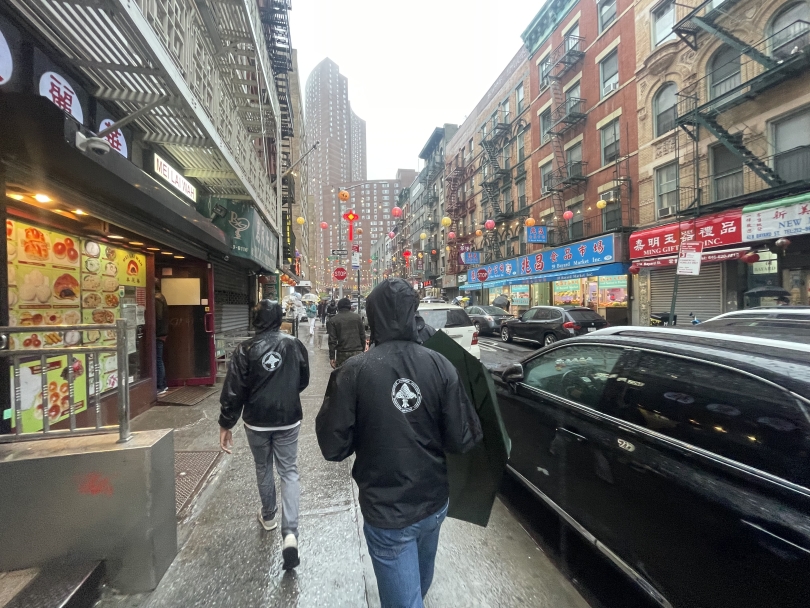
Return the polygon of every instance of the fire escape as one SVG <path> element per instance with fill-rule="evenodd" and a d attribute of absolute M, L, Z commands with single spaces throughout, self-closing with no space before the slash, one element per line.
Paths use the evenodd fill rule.
<path fill-rule="evenodd" d="M 500 191 L 501 181 L 510 175 L 510 170 L 505 165 L 501 150 L 509 138 L 511 130 L 508 113 L 499 109 L 485 127 L 482 131 L 480 144 L 484 150 L 481 167 L 481 183 L 483 191 L 483 205 L 490 204 L 495 221 L 505 219 L 505 214 L 500 204 Z"/>
<path fill-rule="evenodd" d="M 803 181 L 810 179 L 810 156 L 807 149 L 799 150 L 801 158 L 778 155 L 768 157 L 756 154 L 745 140 L 743 131 L 732 133 L 722 123 L 724 114 L 806 70 L 810 61 L 810 23 L 798 20 L 754 44 L 748 44 L 736 37 L 723 24 L 738 21 L 731 13 L 740 0 L 707 0 L 690 9 L 674 26 L 673 30 L 684 43 L 694 50 L 698 49 L 698 38 L 702 35 L 714 36 L 736 51 L 736 55 L 724 65 L 717 66 L 682 92 L 677 107 L 676 123 L 688 136 L 692 149 L 694 183 L 694 197 L 687 207 L 699 212 L 700 201 L 709 202 L 730 194 L 740 195 L 759 190 L 785 187 L 799 178 Z M 724 186 L 722 195 L 718 196 L 715 183 L 705 197 L 699 174 L 698 143 L 702 127 L 739 160 L 750 178 L 746 182 L 744 170 L 739 172 L 739 183 L 731 188 Z"/>
<path fill-rule="evenodd" d="M 543 80 L 548 80 L 552 100 L 551 123 L 547 133 L 551 142 L 554 158 L 554 168 L 550 175 L 549 184 L 555 215 L 557 219 L 555 226 L 560 243 L 568 239 L 568 227 L 562 219 L 565 210 L 564 193 L 567 189 L 580 186 L 587 181 L 586 170 L 586 163 L 580 160 L 568 160 L 564 147 L 564 136 L 586 120 L 586 101 L 580 98 L 566 97 L 562 87 L 562 78 L 584 58 L 585 39 L 578 36 L 566 35 L 561 44 L 552 50 L 543 70 Z"/>
<path fill-rule="evenodd" d="M 466 178 L 466 172 L 464 167 L 456 166 L 451 169 L 448 167 L 447 176 L 445 180 L 446 187 L 445 202 L 445 211 L 452 221 L 450 229 L 458 234 L 458 222 L 464 218 L 466 214 L 466 205 L 459 199 L 459 191 Z M 447 266 L 447 274 L 457 274 L 459 271 L 458 242 L 452 244 Z"/>

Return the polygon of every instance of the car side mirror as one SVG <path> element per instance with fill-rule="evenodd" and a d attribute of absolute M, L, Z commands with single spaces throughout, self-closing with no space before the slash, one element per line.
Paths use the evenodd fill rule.
<path fill-rule="evenodd" d="M 524 379 L 524 371 L 522 365 L 519 363 L 514 363 L 505 368 L 502 374 L 503 380 L 508 383 L 513 383 L 522 382 Z"/>

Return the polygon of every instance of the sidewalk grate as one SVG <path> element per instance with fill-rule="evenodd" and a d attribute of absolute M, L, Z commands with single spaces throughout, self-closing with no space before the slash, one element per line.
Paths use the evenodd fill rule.
<path fill-rule="evenodd" d="M 220 389 L 207 386 L 185 386 L 180 388 L 171 390 L 168 394 L 158 398 L 158 403 L 165 405 L 185 405 L 192 406 L 197 404 L 209 396 L 217 392 Z"/>
<path fill-rule="evenodd" d="M 176 513 L 178 517 L 188 505 L 201 488 L 203 482 L 211 472 L 220 455 L 220 451 L 176 451 L 175 456 L 176 507 Z"/>

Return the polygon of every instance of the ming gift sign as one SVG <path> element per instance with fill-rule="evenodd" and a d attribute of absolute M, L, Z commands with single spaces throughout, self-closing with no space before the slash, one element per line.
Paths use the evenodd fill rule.
<path fill-rule="evenodd" d="M 741 210 L 735 209 L 720 213 L 682 221 L 635 232 L 631 234 L 629 242 L 631 259 L 678 254 L 681 242 L 701 242 L 704 249 L 742 243 Z"/>

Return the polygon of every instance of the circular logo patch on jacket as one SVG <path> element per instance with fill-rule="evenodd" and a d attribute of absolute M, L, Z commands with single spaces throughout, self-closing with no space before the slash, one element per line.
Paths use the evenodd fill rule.
<path fill-rule="evenodd" d="M 393 384 L 392 391 L 392 400 L 395 405 L 401 412 L 406 413 L 414 411 L 419 407 L 422 398 L 420 389 L 414 381 L 404 378 L 400 378 Z"/>
<path fill-rule="evenodd" d="M 268 372 L 272 372 L 276 370 L 281 364 L 282 360 L 281 356 L 277 353 L 272 351 L 263 356 L 261 361 L 262 365 Z"/>

